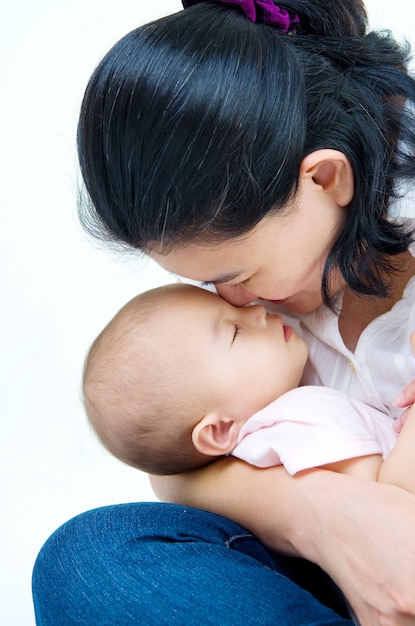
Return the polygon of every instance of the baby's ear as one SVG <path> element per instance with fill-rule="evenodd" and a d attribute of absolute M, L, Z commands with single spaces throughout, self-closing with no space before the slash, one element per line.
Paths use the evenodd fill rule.
<path fill-rule="evenodd" d="M 193 443 L 197 450 L 203 454 L 211 456 L 219 456 L 229 453 L 236 445 L 239 432 L 239 425 L 231 418 L 212 412 L 203 417 L 199 423 L 194 428 L 192 432 L 192 437 Z"/>

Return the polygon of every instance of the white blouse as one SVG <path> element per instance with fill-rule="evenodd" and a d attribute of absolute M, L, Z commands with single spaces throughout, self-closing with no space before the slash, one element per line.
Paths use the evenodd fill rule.
<path fill-rule="evenodd" d="M 392 401 L 396 394 L 415 377 L 415 359 L 412 353 L 409 339 L 410 335 L 415 329 L 415 275 L 409 281 L 404 291 L 402 299 L 395 304 L 392 309 L 374 320 L 365 328 L 360 337 L 354 353 L 345 346 L 339 331 L 337 316 L 323 306 L 311 314 L 297 314 L 294 319 L 283 311 L 283 316 L 306 341 L 309 351 L 309 359 L 301 384 L 312 385 L 324 385 L 338 390 L 364 402 L 396 418 L 403 410 L 393 406 Z M 415 244 L 410 250 L 415 257 Z"/>

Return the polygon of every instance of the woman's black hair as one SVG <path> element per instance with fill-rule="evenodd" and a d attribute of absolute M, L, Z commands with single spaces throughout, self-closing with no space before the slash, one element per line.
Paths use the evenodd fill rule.
<path fill-rule="evenodd" d="M 387 218 L 390 201 L 398 195 L 400 181 L 415 177 L 415 149 L 414 122 L 415 83 L 406 70 L 410 49 L 395 42 L 389 33 L 366 32 L 366 14 L 361 0 L 288 0 L 279 5 L 301 18 L 297 33 L 283 36 L 268 26 L 253 23 L 236 10 L 207 1 L 132 31 L 111 49 L 91 76 L 83 101 L 78 130 L 78 153 L 87 195 L 80 204 L 81 222 L 95 236 L 123 243 L 148 253 L 154 250 L 168 252 L 190 241 L 220 242 L 246 234 L 267 215 L 283 211 L 298 189 L 300 163 L 308 153 L 328 147 L 345 153 L 353 168 L 355 191 L 345 226 L 330 252 L 323 277 L 322 293 L 325 304 L 332 306 L 329 291 L 330 271 L 339 267 L 347 284 L 357 293 L 386 297 L 388 284 L 383 276 L 394 269 L 393 257 L 407 249 L 413 237 L 408 225 Z"/>

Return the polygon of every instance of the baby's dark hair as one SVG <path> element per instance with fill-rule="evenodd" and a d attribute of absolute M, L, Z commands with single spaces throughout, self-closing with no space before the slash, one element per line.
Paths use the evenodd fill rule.
<path fill-rule="evenodd" d="M 248 233 L 264 216 L 283 211 L 298 191 L 300 163 L 311 152 L 326 148 L 338 150 L 347 155 L 353 169 L 355 193 L 347 212 L 347 221 L 328 256 L 323 276 L 322 293 L 325 304 L 332 306 L 329 289 L 331 271 L 338 267 L 350 288 L 358 294 L 385 297 L 388 292 L 387 274 L 394 270 L 393 257 L 408 249 L 413 235 L 407 223 L 389 219 L 390 202 L 399 195 L 400 182 L 415 176 L 415 147 L 414 124 L 415 83 L 406 70 L 410 47 L 398 44 L 388 32 L 366 32 L 366 13 L 361 0 L 288 0 L 278 5 L 299 16 L 298 32 L 283 36 L 267 25 L 253 23 L 235 9 L 207 1 L 132 31 L 112 48 L 93 73 L 83 99 L 78 132 L 79 159 L 87 196 L 81 203 L 80 214 L 84 226 L 96 236 L 132 246 L 144 252 L 168 252 L 191 241 L 222 242 Z"/>

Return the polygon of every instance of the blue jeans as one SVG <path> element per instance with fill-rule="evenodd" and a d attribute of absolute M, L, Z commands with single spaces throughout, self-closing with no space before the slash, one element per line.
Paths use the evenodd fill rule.
<path fill-rule="evenodd" d="M 56 531 L 43 546 L 35 563 L 33 575 L 33 594 L 37 626 L 69 626 L 73 625 L 112 626 L 209 625 L 336 626 L 353 624 L 347 617 L 347 610 L 336 587 L 319 568 L 302 560 L 282 556 L 268 550 L 251 534 L 231 521 L 208 512 L 172 504 L 152 503 L 135 503 L 99 508 L 75 517 Z"/>

